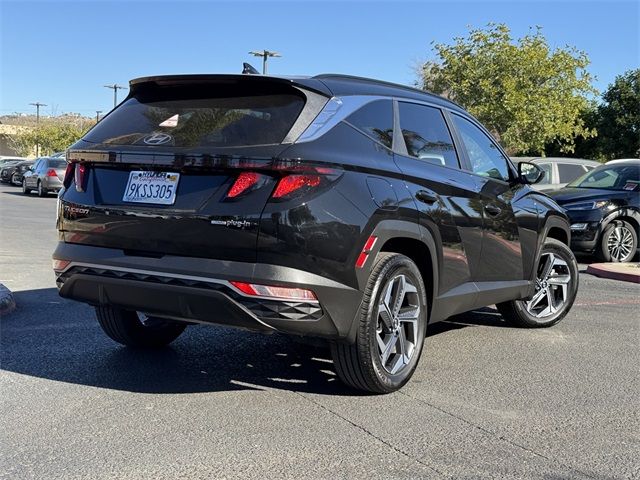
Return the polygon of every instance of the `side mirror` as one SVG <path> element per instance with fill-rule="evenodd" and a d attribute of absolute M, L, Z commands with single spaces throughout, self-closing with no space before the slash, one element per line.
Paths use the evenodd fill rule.
<path fill-rule="evenodd" d="M 526 184 L 534 184 L 538 183 L 543 180 L 545 175 L 545 171 L 537 165 L 533 163 L 527 162 L 518 162 L 518 175 L 521 183 Z"/>

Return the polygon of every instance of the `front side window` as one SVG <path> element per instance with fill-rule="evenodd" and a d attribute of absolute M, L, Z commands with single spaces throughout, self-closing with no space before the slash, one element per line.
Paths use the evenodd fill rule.
<path fill-rule="evenodd" d="M 468 155 L 473 173 L 483 176 L 505 181 L 509 181 L 509 170 L 507 161 L 492 139 L 491 139 L 480 129 L 471 122 L 455 114 L 452 115 L 455 125 L 461 136 Z"/>
<path fill-rule="evenodd" d="M 458 160 L 451 135 L 446 125 L 442 112 L 437 108 L 411 103 L 399 102 L 400 125 L 402 133 L 409 156 L 417 158 L 426 162 L 448 167 L 459 168 Z"/>
<path fill-rule="evenodd" d="M 393 106 L 391 100 L 378 100 L 367 104 L 348 117 L 346 121 L 353 126 L 375 140 L 389 148 L 392 148 L 393 136 Z"/>

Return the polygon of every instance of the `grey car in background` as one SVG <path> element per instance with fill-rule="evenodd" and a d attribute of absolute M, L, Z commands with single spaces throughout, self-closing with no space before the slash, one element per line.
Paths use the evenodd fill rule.
<path fill-rule="evenodd" d="M 67 164 L 65 160 L 61 158 L 51 157 L 43 157 L 36 160 L 35 164 L 30 167 L 23 175 L 22 184 L 23 193 L 28 194 L 33 190 L 37 190 L 38 196 L 42 197 L 46 196 L 49 192 L 58 192 L 62 187 Z"/>
<path fill-rule="evenodd" d="M 541 191 L 550 191 L 562 188 L 585 173 L 601 165 L 601 163 L 592 160 L 572 158 L 556 157 L 511 157 L 512 161 L 517 164 L 521 162 L 530 162 L 535 164 L 542 168 L 545 173 L 545 177 L 538 183 L 531 186 L 535 189 Z"/>

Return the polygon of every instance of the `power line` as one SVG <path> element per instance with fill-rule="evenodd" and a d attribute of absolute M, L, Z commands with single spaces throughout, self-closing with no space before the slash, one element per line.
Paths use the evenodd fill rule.
<path fill-rule="evenodd" d="M 262 57 L 263 61 L 263 69 L 262 73 L 265 74 L 267 73 L 267 59 L 270 57 L 281 57 L 281 55 L 277 52 L 275 52 L 267 50 L 264 50 L 260 51 L 250 51 L 249 54 L 250 54 L 257 57 Z"/>
<path fill-rule="evenodd" d="M 121 89 L 125 89 L 127 87 L 124 87 L 114 83 L 115 84 L 109 85 L 104 85 L 105 88 L 108 88 L 113 89 L 114 93 L 114 109 L 117 105 L 117 90 Z"/>

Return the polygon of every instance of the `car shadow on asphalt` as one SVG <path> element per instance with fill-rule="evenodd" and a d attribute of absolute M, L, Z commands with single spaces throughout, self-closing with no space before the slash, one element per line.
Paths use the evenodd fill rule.
<path fill-rule="evenodd" d="M 183 335 L 168 347 L 156 350 L 140 350 L 120 346 L 107 338 L 98 325 L 92 307 L 60 298 L 55 288 L 14 292 L 18 307 L 13 313 L 0 319 L 0 366 L 2 370 L 61 382 L 133 392 L 162 394 L 277 389 L 331 395 L 364 395 L 343 385 L 335 375 L 329 349 L 325 346 L 302 343 L 284 335 L 268 335 L 215 326 L 196 325 L 188 327 Z M 492 309 L 482 309 L 429 327 L 428 337 L 474 325 L 501 326 L 501 317 Z"/>
<path fill-rule="evenodd" d="M 30 194 L 26 195 L 22 192 L 21 187 L 16 186 L 14 187 L 18 190 L 9 192 L 7 191 L 2 192 L 2 194 L 7 195 L 8 195 L 33 198 L 40 198 L 44 199 L 49 198 L 55 199 L 58 197 L 52 193 L 50 193 L 43 197 L 39 197 L 34 190 Z"/>

